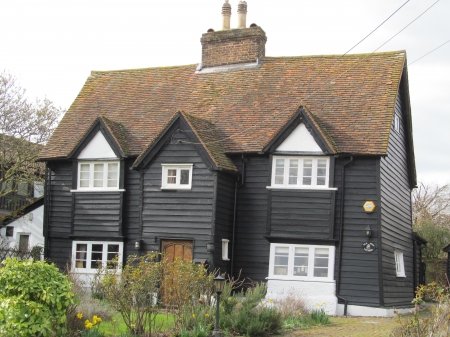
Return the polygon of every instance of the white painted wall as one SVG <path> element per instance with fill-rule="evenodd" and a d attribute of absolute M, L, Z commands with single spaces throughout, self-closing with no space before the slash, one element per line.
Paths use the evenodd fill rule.
<path fill-rule="evenodd" d="M 112 158 L 118 158 L 114 152 L 105 138 L 101 132 L 102 131 L 98 131 L 92 139 L 80 153 L 77 159 L 96 159 L 103 158 L 101 159 Z"/>
<path fill-rule="evenodd" d="M 287 151 L 292 152 L 318 152 L 323 153 L 321 149 L 316 142 L 303 123 L 300 123 L 275 151 L 279 152 L 283 152 Z"/>
<path fill-rule="evenodd" d="M 412 313 L 414 309 L 413 307 L 409 308 L 396 309 L 394 308 L 379 308 L 363 306 L 351 305 L 347 305 L 347 315 L 350 316 L 378 317 L 393 317 L 397 315 L 393 312 L 396 311 L 400 314 L 408 314 Z M 336 315 L 340 316 L 344 315 L 344 304 L 338 304 Z"/>
<path fill-rule="evenodd" d="M 0 228 L 0 235 L 5 238 L 9 241 L 11 247 L 17 247 L 19 243 L 19 238 L 21 234 L 30 234 L 29 243 L 30 248 L 37 245 L 44 245 L 43 228 L 43 214 L 44 206 L 41 206 L 30 212 L 26 214 L 6 226 L 14 226 L 14 232 L 12 237 L 6 237 L 6 227 Z"/>
<path fill-rule="evenodd" d="M 335 281 L 328 282 L 306 281 L 276 280 L 268 280 L 267 284 L 268 288 L 266 297 L 269 301 L 271 298 L 276 306 L 276 301 L 289 296 L 297 296 L 302 299 L 308 309 L 313 309 L 323 307 L 326 313 L 330 315 L 336 315 L 337 303 L 337 299 L 335 295 L 336 288 Z"/>

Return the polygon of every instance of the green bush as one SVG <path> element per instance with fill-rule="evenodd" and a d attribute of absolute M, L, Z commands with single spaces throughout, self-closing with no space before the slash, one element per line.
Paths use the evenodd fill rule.
<path fill-rule="evenodd" d="M 231 295 L 231 290 L 232 286 L 228 285 L 224 292 L 225 295 L 221 302 L 222 313 L 220 317 L 220 325 L 221 329 L 228 330 L 242 335 L 251 336 L 259 336 L 277 332 L 281 329 L 283 320 L 281 311 L 274 307 L 268 307 L 264 299 L 267 290 L 265 284 L 261 283 L 254 286 Z"/>
<path fill-rule="evenodd" d="M 67 279 L 54 265 L 39 261 L 20 261 L 8 258 L 3 263 L 4 267 L 0 269 L 0 288 L 2 292 L 0 296 L 0 335 L 5 336 L 23 337 L 32 336 L 50 336 L 54 333 L 62 336 L 66 331 L 65 327 L 66 319 L 66 308 L 73 303 L 73 294 L 70 290 L 72 286 Z"/>

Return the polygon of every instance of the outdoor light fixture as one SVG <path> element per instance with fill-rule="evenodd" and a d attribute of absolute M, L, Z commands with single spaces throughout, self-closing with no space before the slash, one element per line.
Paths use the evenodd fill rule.
<path fill-rule="evenodd" d="M 138 241 L 135 241 L 135 249 L 138 250 L 140 249 L 140 240 L 136 240 Z"/>
<path fill-rule="evenodd" d="M 365 234 L 368 238 L 372 236 L 372 231 L 369 225 L 365 228 Z"/>
<path fill-rule="evenodd" d="M 225 279 L 219 274 L 214 280 L 215 291 L 217 295 L 216 300 L 216 315 L 215 326 L 213 334 L 216 337 L 220 337 L 219 324 L 219 317 L 220 295 L 223 291 L 225 282 Z"/>
<path fill-rule="evenodd" d="M 206 245 L 206 249 L 208 253 L 213 253 L 214 251 L 214 243 L 207 243 Z"/>

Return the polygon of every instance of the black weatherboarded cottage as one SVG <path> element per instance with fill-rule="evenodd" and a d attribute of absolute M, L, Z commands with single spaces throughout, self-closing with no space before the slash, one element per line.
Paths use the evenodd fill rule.
<path fill-rule="evenodd" d="M 406 57 L 405 51 L 337 56 L 265 57 L 266 34 L 259 26 L 245 27 L 246 3 L 241 1 L 239 6 L 244 27 L 205 33 L 202 37 L 202 64 L 196 65 L 114 71 L 93 71 L 41 155 L 41 160 L 46 162 L 45 209 L 44 231 L 47 257 L 63 266 L 71 257 L 73 270 L 90 277 L 99 261 L 106 261 L 118 253 L 124 261 L 131 254 L 160 251 L 171 257 L 181 257 L 207 263 L 210 267 L 235 276 L 242 269 L 243 276 L 268 283 L 268 297 L 275 299 L 293 291 L 311 304 L 325 302 L 328 314 L 393 315 L 393 308 L 410 307 L 418 280 L 420 261 L 414 253 L 423 242 L 414 239 L 411 227 L 411 191 L 416 183 Z"/>

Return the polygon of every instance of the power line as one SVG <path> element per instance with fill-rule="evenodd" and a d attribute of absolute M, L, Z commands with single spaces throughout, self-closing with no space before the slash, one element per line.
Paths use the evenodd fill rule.
<path fill-rule="evenodd" d="M 450 40 L 449 40 L 445 42 L 439 46 L 435 48 L 429 52 L 420 57 L 412 62 L 411 62 L 408 64 L 409 66 L 418 61 L 426 56 L 430 54 L 436 50 L 440 48 L 446 44 L 450 42 Z"/>
<path fill-rule="evenodd" d="M 341 56 L 343 56 L 347 54 L 357 46 L 361 43 L 373 33 L 377 30 L 385 23 L 394 15 L 404 6 L 411 0 L 408 0 L 386 19 L 378 26 L 361 40 L 346 52 Z"/>

